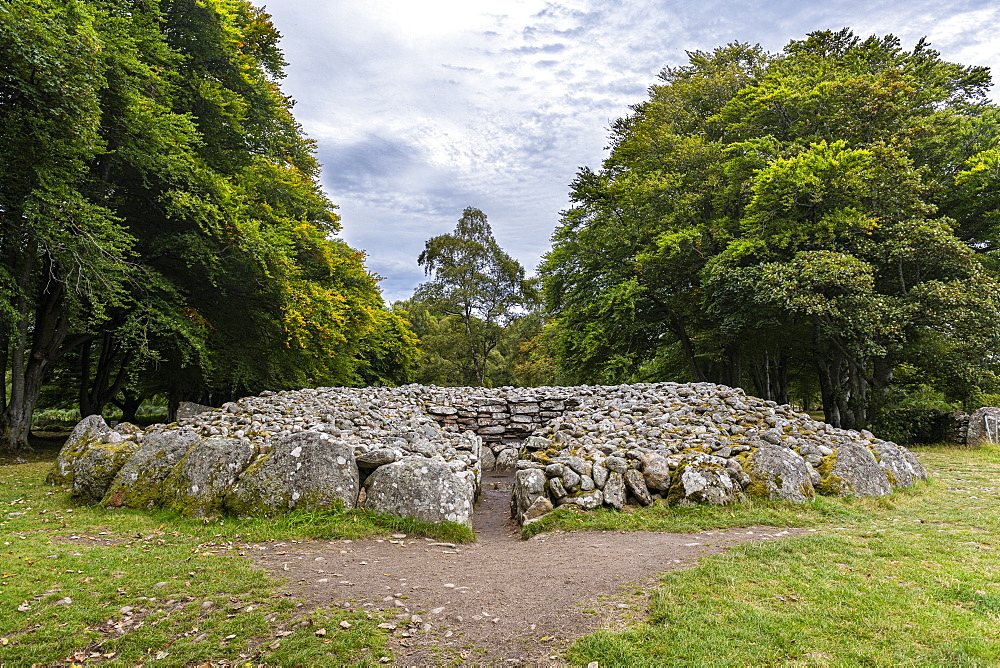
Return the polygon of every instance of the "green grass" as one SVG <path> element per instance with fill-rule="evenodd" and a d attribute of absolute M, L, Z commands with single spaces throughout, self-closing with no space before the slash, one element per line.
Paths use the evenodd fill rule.
<path fill-rule="evenodd" d="M 703 559 L 696 568 L 665 575 L 650 596 L 646 622 L 618 632 L 599 631 L 572 644 L 566 658 L 581 665 L 596 660 L 602 665 L 691 665 L 885 666 L 906 665 L 993 666 L 1000 664 L 1000 450 L 993 446 L 977 450 L 946 447 L 925 448 L 917 452 L 933 476 L 930 482 L 883 499 L 824 499 L 810 506 L 763 504 L 737 509 L 698 509 L 696 513 L 659 508 L 644 511 L 659 525 L 711 527 L 740 526 L 729 522 L 764 521 L 770 516 L 784 520 L 778 526 L 813 526 L 819 531 L 783 541 L 735 547 L 723 555 Z M 573 524 L 573 515 L 556 520 L 561 524 Z M 610 525 L 611 521 L 596 516 L 592 521 Z M 638 521 L 628 517 L 629 528 Z"/>
<path fill-rule="evenodd" d="M 42 483 L 52 460 L 46 459 L 0 468 L 0 665 L 49 664 L 90 658 L 124 666 L 150 662 L 174 665 L 225 660 L 233 664 L 310 665 L 375 664 L 390 654 L 378 614 L 332 608 L 297 608 L 293 599 L 282 593 L 282 584 L 237 555 L 250 541 L 355 538 L 399 532 L 450 542 L 469 542 L 475 536 L 465 525 L 431 525 L 355 511 L 293 514 L 275 521 L 226 518 L 207 520 L 185 518 L 171 513 L 99 508 L 74 504 L 65 488 L 53 488 Z M 321 627 L 329 631 L 321 637 L 315 634 Z M 70 605 L 60 605 L 68 596 Z"/>

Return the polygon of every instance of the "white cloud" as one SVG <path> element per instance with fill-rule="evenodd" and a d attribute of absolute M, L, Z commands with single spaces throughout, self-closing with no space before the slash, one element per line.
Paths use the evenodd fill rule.
<path fill-rule="evenodd" d="M 925 34 L 946 58 L 968 64 L 1000 66 L 1000 46 L 992 39 L 1000 30 L 1000 10 L 987 0 L 835 1 L 830 2 L 706 0 L 694 4 L 651 0 L 495 0 L 487 4 L 465 0 L 341 0 L 319 4 L 310 0 L 277 0 L 267 7 L 284 37 L 282 44 L 290 64 L 284 90 L 297 99 L 296 116 L 319 143 L 326 187 L 342 210 L 345 240 L 368 251 L 370 266 L 387 277 L 383 285 L 389 298 L 403 298 L 422 277 L 415 261 L 427 238 L 451 230 L 466 205 L 486 210 L 499 242 L 531 271 L 546 249 L 560 210 L 568 206 L 568 185 L 579 166 L 600 166 L 610 122 L 641 100 L 663 65 L 683 63 L 686 50 L 708 50 L 731 41 L 757 42 L 774 51 L 813 30 L 851 26 L 858 35 L 894 33 L 908 46 Z"/>

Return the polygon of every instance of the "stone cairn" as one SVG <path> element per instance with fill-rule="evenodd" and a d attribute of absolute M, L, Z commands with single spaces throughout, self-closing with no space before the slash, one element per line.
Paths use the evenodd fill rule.
<path fill-rule="evenodd" d="M 912 452 L 868 433 L 836 429 L 785 406 L 747 396 L 742 390 L 711 384 L 654 384 L 544 388 L 444 388 L 410 385 L 397 388 L 323 388 L 260 394 L 144 430 L 124 422 L 111 429 L 100 416 L 88 416 L 76 426 L 48 477 L 52 484 L 71 485 L 75 497 L 109 507 L 171 508 L 188 515 L 278 516 L 297 509 L 318 511 L 337 507 L 356 508 L 429 522 L 449 521 L 469 524 L 484 470 L 515 471 L 511 513 L 522 524 L 535 521 L 559 505 L 572 505 L 582 509 L 647 505 L 659 501 L 678 505 L 735 503 L 750 497 L 806 502 L 817 494 L 882 496 L 927 476 Z"/>

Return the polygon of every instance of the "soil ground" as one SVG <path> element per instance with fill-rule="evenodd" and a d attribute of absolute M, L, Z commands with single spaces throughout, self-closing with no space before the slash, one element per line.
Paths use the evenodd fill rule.
<path fill-rule="evenodd" d="M 809 530 L 755 527 L 691 534 L 647 532 L 575 532 L 538 535 L 527 541 L 520 540 L 518 527 L 508 518 L 512 475 L 486 474 L 473 519 L 478 541 L 471 545 L 455 545 L 399 535 L 384 539 L 321 541 L 291 544 L 276 541 L 255 545 L 246 554 L 288 584 L 289 591 L 309 605 L 337 605 L 348 609 L 382 610 L 393 636 L 392 645 L 397 665 L 468 663 L 503 665 L 544 665 L 558 663 L 558 651 L 575 639 L 600 628 L 614 627 L 644 613 L 647 595 L 660 573 L 693 566 L 700 557 L 719 553 L 731 545 L 801 534 Z"/>

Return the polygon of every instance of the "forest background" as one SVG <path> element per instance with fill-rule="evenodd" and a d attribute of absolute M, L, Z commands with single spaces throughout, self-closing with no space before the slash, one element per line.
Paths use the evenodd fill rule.
<path fill-rule="evenodd" d="M 217 405 L 245 394 L 311 385 L 426 383 L 496 385 L 610 383 L 669 380 L 723 382 L 773 400 L 822 409 L 835 426 L 890 428 L 900 407 L 950 409 L 1000 403 L 996 353 L 1000 329 L 995 241 L 1000 207 L 1000 129 L 988 70 L 946 62 L 924 42 L 906 49 L 892 36 L 859 39 L 848 30 L 815 32 L 774 54 L 744 43 L 689 54 L 688 65 L 664 69 L 648 98 L 612 127 L 611 151 L 601 170 L 580 170 L 552 246 L 534 279 L 497 245 L 484 212 L 466 208 L 453 233 L 430 238 L 418 261 L 430 277 L 409 300 L 386 307 L 362 253 L 335 238 L 340 224 L 334 205 L 319 187 L 315 145 L 305 137 L 278 85 L 285 65 L 270 17 L 243 0 L 119 2 L 42 0 L 31 3 L 0 2 L 0 58 L 9 65 L 0 77 L 0 147 L 5 175 L 0 192 L 0 358 L 7 380 L 0 389 L 0 448 L 23 449 L 39 409 L 76 407 L 82 415 L 116 409 L 132 420 L 145 401 L 173 411 L 182 399 Z"/>

